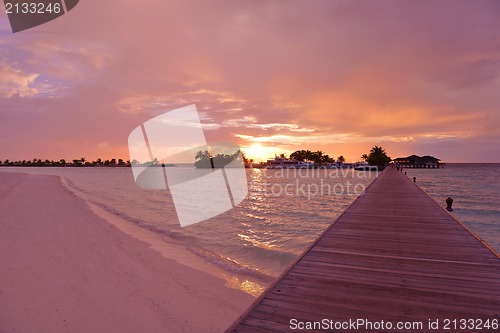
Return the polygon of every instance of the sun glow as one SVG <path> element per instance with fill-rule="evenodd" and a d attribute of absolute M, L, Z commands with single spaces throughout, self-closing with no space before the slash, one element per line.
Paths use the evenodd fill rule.
<path fill-rule="evenodd" d="M 265 147 L 263 146 L 259 143 L 255 143 L 250 146 L 246 147 L 242 147 L 242 151 L 245 153 L 248 158 L 252 159 L 256 162 L 265 161 L 269 159 L 274 157 L 276 153 L 277 154 L 285 153 L 285 152 L 277 148 L 271 147 Z"/>

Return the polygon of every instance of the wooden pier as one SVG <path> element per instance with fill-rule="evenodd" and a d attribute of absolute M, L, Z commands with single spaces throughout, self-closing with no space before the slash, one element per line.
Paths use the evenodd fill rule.
<path fill-rule="evenodd" d="M 332 320 L 338 324 L 361 319 L 372 323 L 373 327 L 337 329 L 316 326 L 316 331 L 355 332 L 399 331 L 412 332 L 500 332 L 500 327 L 493 325 L 500 320 L 500 258 L 498 254 L 446 211 L 401 172 L 388 168 L 370 185 L 364 195 L 360 196 L 318 239 L 308 250 L 304 252 L 230 328 L 226 332 L 289 332 L 300 331 L 297 325 Z M 393 325 L 391 330 L 380 328 L 380 321 Z M 407 325 L 406 329 L 397 329 L 398 322 Z"/>

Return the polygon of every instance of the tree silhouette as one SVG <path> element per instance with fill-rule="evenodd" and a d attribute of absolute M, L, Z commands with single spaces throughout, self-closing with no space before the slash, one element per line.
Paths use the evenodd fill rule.
<path fill-rule="evenodd" d="M 367 158 L 366 160 L 370 165 L 383 166 L 387 165 L 391 160 L 392 159 L 388 156 L 383 148 L 378 146 L 374 146 L 370 151 L 370 153 Z"/>
<path fill-rule="evenodd" d="M 49 166 L 54 167 L 64 167 L 68 166 L 73 167 L 88 167 L 92 166 L 101 165 L 102 160 L 99 158 L 95 161 L 89 161 L 83 157 L 79 159 L 73 159 L 72 162 L 68 162 L 64 159 L 57 160 L 55 161 L 47 159 L 43 160 L 42 159 L 34 158 L 31 160 L 23 160 L 11 161 L 7 159 L 2 163 L 0 160 L 0 166 L 8 166 L 31 167 L 31 166 L 38 167 L 45 167 Z M 130 160 L 125 162 L 123 159 L 116 160 L 114 158 L 110 160 L 106 160 L 104 164 L 107 166 L 131 166 Z"/>
<path fill-rule="evenodd" d="M 221 168 L 236 160 L 241 162 L 246 165 L 246 163 L 250 164 L 252 160 L 247 159 L 245 155 L 240 150 L 236 150 L 233 154 L 218 154 L 214 156 L 208 151 L 198 151 L 195 155 L 195 166 L 198 168 Z"/>
<path fill-rule="evenodd" d="M 321 164 L 329 163 L 333 162 L 333 158 L 321 151 L 311 152 L 313 151 L 307 150 L 300 150 L 293 152 L 290 156 L 290 158 L 293 158 L 299 161 L 307 161 L 316 163 Z"/>
<path fill-rule="evenodd" d="M 195 155 L 195 160 L 208 160 L 210 158 L 210 154 L 209 154 L 208 150 L 204 150 L 206 151 L 198 151 Z"/>
<path fill-rule="evenodd" d="M 249 159 L 244 152 L 241 152 L 241 156 L 243 160 L 243 162 L 245 166 L 245 167 L 249 167 L 254 161 L 253 159 Z"/>

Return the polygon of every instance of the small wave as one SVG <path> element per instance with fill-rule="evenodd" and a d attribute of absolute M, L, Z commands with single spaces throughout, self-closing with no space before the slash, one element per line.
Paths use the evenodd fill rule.
<path fill-rule="evenodd" d="M 63 186 L 72 193 L 77 196 L 84 200 L 86 200 L 87 199 L 80 194 L 83 194 L 87 195 L 88 193 L 87 191 L 79 187 L 70 179 L 66 177 L 62 176 L 58 176 Z"/>
<path fill-rule="evenodd" d="M 189 247 L 188 249 L 194 254 L 215 265 L 222 268 L 227 271 L 232 273 L 248 275 L 255 277 L 264 281 L 271 281 L 274 277 L 258 270 L 244 265 L 233 259 L 220 255 L 214 253 L 204 249 L 197 247 Z"/>
<path fill-rule="evenodd" d="M 89 193 L 89 192 L 80 187 L 75 184 L 75 182 L 67 177 L 62 176 L 58 176 L 62 183 L 65 188 L 78 197 L 84 200 L 86 200 L 85 196 L 90 194 Z"/>
<path fill-rule="evenodd" d="M 180 241 L 184 241 L 191 240 L 193 237 L 186 235 L 182 233 L 169 228 L 165 225 L 161 227 L 152 224 L 138 218 L 132 217 L 116 209 L 101 202 L 90 200 L 90 203 L 97 206 L 102 209 L 117 216 L 140 227 L 156 233 L 162 234 L 169 237 Z"/>
<path fill-rule="evenodd" d="M 134 224 L 140 227 L 156 233 L 162 234 L 177 240 L 181 240 L 185 241 L 193 238 L 186 235 L 176 231 L 168 228 L 164 226 L 162 227 L 156 226 L 141 219 L 132 217 L 124 212 L 112 207 L 105 203 L 95 200 L 90 197 L 91 194 L 88 192 L 75 185 L 73 181 L 65 177 L 60 176 L 61 182 L 68 190 L 76 196 L 87 202 L 100 208 L 112 214 L 117 216 L 126 221 Z"/>

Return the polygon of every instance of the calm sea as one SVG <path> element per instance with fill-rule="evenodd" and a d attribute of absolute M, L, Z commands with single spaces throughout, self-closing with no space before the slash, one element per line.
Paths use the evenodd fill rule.
<path fill-rule="evenodd" d="M 351 170 L 281 170 L 247 169 L 249 196 L 235 209 L 203 222 L 183 228 L 179 226 L 174 205 L 168 192 L 163 190 L 143 190 L 135 184 L 130 168 L 9 168 L 1 167 L 2 171 L 57 175 L 78 195 L 98 206 L 146 229 L 166 235 L 177 243 L 181 242 L 188 250 L 234 274 L 253 275 L 263 286 L 281 272 L 377 177 L 376 172 L 359 172 Z M 449 164 L 443 169 L 416 170 L 406 169 L 408 177 L 416 176 L 418 184 L 438 202 L 444 206 L 444 200 L 449 196 L 454 199 L 454 215 L 500 252 L 500 164 Z"/>

